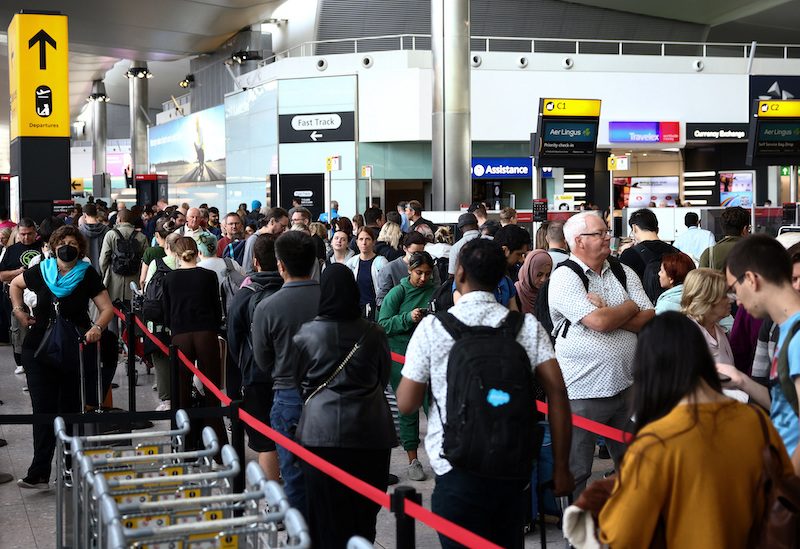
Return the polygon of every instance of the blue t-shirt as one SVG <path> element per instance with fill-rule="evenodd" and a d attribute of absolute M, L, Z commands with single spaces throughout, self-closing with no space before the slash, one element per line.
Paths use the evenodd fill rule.
<path fill-rule="evenodd" d="M 504 276 L 501 280 L 494 292 L 494 295 L 497 302 L 507 307 L 512 298 L 516 297 L 516 291 L 515 284 L 509 276 Z"/>
<path fill-rule="evenodd" d="M 771 401 L 770 416 L 774 426 L 781 437 L 788 453 L 791 457 L 800 440 L 800 426 L 797 415 L 784 395 L 781 389 L 777 374 L 771 375 Z M 793 380 L 800 375 L 800 337 L 794 337 L 790 343 L 788 358 L 789 375 Z M 776 348 L 775 357 L 777 357 L 788 333 L 793 324 L 800 321 L 800 313 L 796 313 L 779 326 L 780 330 L 780 336 Z M 773 363 L 777 363 L 774 357 Z"/>

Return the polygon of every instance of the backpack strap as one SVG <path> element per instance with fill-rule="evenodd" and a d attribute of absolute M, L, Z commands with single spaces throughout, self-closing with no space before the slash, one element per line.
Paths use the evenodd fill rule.
<path fill-rule="evenodd" d="M 442 313 L 436 314 L 436 318 L 440 321 L 445 329 L 454 340 L 457 341 L 462 338 L 468 329 L 468 327 L 449 312 L 444 312 Z"/>
<path fill-rule="evenodd" d="M 589 280 L 583 270 L 581 266 L 571 259 L 568 259 L 559 264 L 557 268 L 566 267 L 573 271 L 581 280 L 587 292 L 588 292 L 589 288 Z"/>
<path fill-rule="evenodd" d="M 800 329 L 800 321 L 793 324 L 789 329 L 787 337 L 778 353 L 777 362 L 777 368 L 780 387 L 782 392 L 796 414 L 798 414 L 798 397 L 795 385 L 789 373 L 789 349 L 791 341 Z"/>
<path fill-rule="evenodd" d="M 224 257 L 223 259 L 225 263 L 226 267 L 226 275 L 228 275 L 234 271 L 235 269 L 232 262 L 231 258 L 227 257 Z"/>
<path fill-rule="evenodd" d="M 639 254 L 646 265 L 651 262 L 658 259 L 654 252 L 652 252 L 643 242 L 634 246 L 633 249 L 635 251 Z"/>
<path fill-rule="evenodd" d="M 506 335 L 516 339 L 524 324 L 525 319 L 524 314 L 518 311 L 510 311 L 499 327 L 505 330 Z"/>
<path fill-rule="evenodd" d="M 610 268 L 612 272 L 617 279 L 627 292 L 627 274 L 622 263 L 618 258 L 610 255 L 607 259 Z"/>
<path fill-rule="evenodd" d="M 156 271 L 170 271 L 173 269 L 170 269 L 168 265 L 164 262 L 163 258 L 157 258 L 155 259 L 156 265 Z"/>
<path fill-rule="evenodd" d="M 125 238 L 119 230 L 115 227 L 113 227 L 112 230 L 118 237 L 118 238 L 123 239 Z"/>

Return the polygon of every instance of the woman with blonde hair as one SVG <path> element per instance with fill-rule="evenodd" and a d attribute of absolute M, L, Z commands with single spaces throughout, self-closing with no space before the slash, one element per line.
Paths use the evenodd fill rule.
<path fill-rule="evenodd" d="M 725 331 L 718 322 L 729 315 L 731 301 L 727 294 L 727 283 L 723 274 L 715 269 L 702 268 L 690 271 L 685 277 L 680 310 L 700 327 L 713 358 L 717 362 L 733 364 L 733 354 Z"/>
<path fill-rule="evenodd" d="M 398 223 L 386 222 L 381 229 L 374 247 L 375 253 L 384 257 L 390 262 L 404 255 L 403 251 L 400 248 L 400 244 L 403 234 Z"/>
<path fill-rule="evenodd" d="M 197 267 L 199 256 L 197 243 L 192 237 L 179 237 L 171 248 L 177 259 L 177 268 L 165 275 L 163 295 L 166 323 L 172 335 L 172 343 L 178 347 L 190 361 L 195 362 L 200 370 L 215 384 L 221 384 L 221 362 L 217 336 L 221 327 L 222 313 L 217 276 L 213 271 Z M 173 408 L 191 408 L 192 373 L 182 365 L 179 369 L 179 381 L 177 389 L 172 391 Z M 222 445 L 227 441 L 227 435 L 221 418 L 211 418 L 192 426 L 192 433 L 201 433 L 204 424 L 213 427 Z M 210 391 L 206 390 L 202 398 L 204 407 L 216 407 L 219 403 Z"/>

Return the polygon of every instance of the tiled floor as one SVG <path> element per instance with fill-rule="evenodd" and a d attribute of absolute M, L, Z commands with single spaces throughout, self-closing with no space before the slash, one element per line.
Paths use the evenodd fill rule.
<path fill-rule="evenodd" d="M 41 492 L 21 489 L 14 482 L 0 485 L 0 549 L 17 548 L 51 548 L 55 546 L 55 491 Z M 0 471 L 8 472 L 19 478 L 25 476 L 32 454 L 31 427 L 24 425 L 0 425 L 0 436 L 8 441 L 8 446 L 0 449 Z M 31 413 L 29 396 L 21 390 L 26 382 L 24 375 L 13 375 L 13 358 L 9 347 L 0 347 L 0 398 L 5 402 L 0 408 L 0 414 Z M 434 482 L 431 476 L 423 482 L 409 481 L 405 470 L 407 460 L 404 452 L 400 448 L 393 450 L 391 471 L 399 477 L 401 483 L 413 486 L 422 494 L 424 506 L 429 507 Z M 138 410 L 152 410 L 159 403 L 156 394 L 152 389 L 155 376 L 145 374 L 143 366 L 139 365 L 139 385 L 136 392 Z M 395 548 L 395 522 L 391 513 L 384 509 L 378 516 L 376 547 Z M 421 523 L 417 523 L 416 536 L 418 548 L 437 548 L 439 544 L 435 532 Z M 127 409 L 127 382 L 124 363 L 119 367 L 115 381 L 121 385 L 114 392 L 115 406 Z M 548 526 L 547 531 L 547 547 L 565 547 L 565 542 L 556 526 Z M 540 547 L 539 532 L 529 534 L 526 540 L 526 548 Z M 427 474 L 432 476 L 424 450 L 420 448 L 420 459 L 425 465 Z M 610 467 L 610 462 L 596 460 L 597 471 Z M 255 456 L 248 450 L 248 461 Z M 423 438 L 425 426 L 423 418 L 422 433 Z"/>

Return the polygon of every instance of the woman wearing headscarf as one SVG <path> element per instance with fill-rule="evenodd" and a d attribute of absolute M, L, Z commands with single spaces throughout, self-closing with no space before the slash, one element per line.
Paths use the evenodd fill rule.
<path fill-rule="evenodd" d="M 64 225 L 55 230 L 50 237 L 49 244 L 52 255 L 19 275 L 11 282 L 10 293 L 13 312 L 20 324 L 31 328 L 23 343 L 22 356 L 34 413 L 50 414 L 81 413 L 81 379 L 79 365 L 78 337 L 82 336 L 88 344 L 83 354 L 87 373 L 95 371 L 97 352 L 95 344 L 113 318 L 113 305 L 99 275 L 89 262 L 82 260 L 87 251 L 87 241 L 76 226 Z M 51 425 L 38 424 L 33 426 L 33 458 L 26 477 L 18 481 L 19 487 L 31 489 L 48 489 L 56 438 Z M 64 342 L 65 348 L 75 350 L 61 355 L 57 363 L 36 355 L 55 312 L 74 328 L 74 339 Z M 31 315 L 28 306 L 23 304 L 23 291 L 27 288 L 36 294 L 36 304 Z M 97 405 L 96 382 L 86 379 L 87 396 L 92 404 Z M 91 299 L 99 313 L 94 323 L 90 320 L 88 304 Z"/>
<path fill-rule="evenodd" d="M 552 259 L 548 252 L 542 249 L 536 249 L 528 253 L 518 274 L 518 279 L 515 285 L 517 293 L 521 306 L 522 313 L 534 313 L 539 290 L 548 280 L 553 269 Z"/>
<path fill-rule="evenodd" d="M 318 455 L 382 491 L 387 490 L 390 450 L 397 443 L 391 413 L 383 392 L 390 376 L 390 355 L 387 337 L 381 327 L 362 318 L 359 303 L 359 290 L 351 271 L 342 264 L 331 264 L 322 272 L 320 305 L 317 317 L 302 326 L 293 339 L 298 382 L 305 404 L 296 432 L 297 441 Z M 308 499 L 308 518 L 314 548 L 343 548 L 351 536 L 359 535 L 374 543 L 376 532 L 375 526 L 379 506 L 311 466 L 303 464 L 307 493 L 315 495 Z"/>

